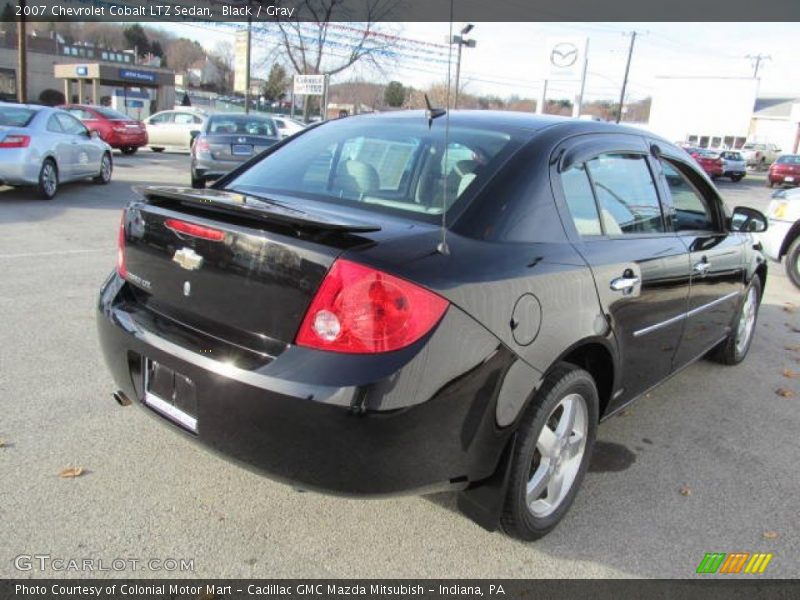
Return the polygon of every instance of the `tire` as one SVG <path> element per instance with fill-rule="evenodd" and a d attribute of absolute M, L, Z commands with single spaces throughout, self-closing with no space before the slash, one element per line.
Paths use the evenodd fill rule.
<path fill-rule="evenodd" d="M 138 149 L 137 147 L 136 147 L 129 146 L 121 148 L 121 150 L 122 154 L 127 155 L 132 155 L 136 153 Z"/>
<path fill-rule="evenodd" d="M 744 176 L 745 175 L 738 174 L 736 175 L 731 176 L 731 180 L 734 182 L 738 182 L 742 180 Z"/>
<path fill-rule="evenodd" d="M 53 159 L 47 157 L 43 163 L 39 175 L 37 187 L 37 191 L 40 198 L 47 200 L 53 199 L 57 193 L 59 184 L 57 165 Z"/>
<path fill-rule="evenodd" d="M 206 182 L 204 178 L 200 177 L 195 177 L 192 172 L 191 179 L 191 187 L 197 189 L 204 189 L 206 186 Z"/>
<path fill-rule="evenodd" d="M 151 151 L 158 153 L 165 151 L 163 147 L 152 147 L 151 145 Z"/>
<path fill-rule="evenodd" d="M 104 185 L 110 183 L 113 171 L 113 162 L 110 153 L 106 152 L 101 160 L 100 173 L 92 179 L 93 181 L 98 184 Z"/>
<path fill-rule="evenodd" d="M 517 441 L 512 458 L 511 471 L 501 522 L 506 533 L 521 540 L 530 541 L 541 538 L 557 526 L 573 502 L 589 464 L 596 436 L 599 411 L 599 400 L 595 382 L 589 373 L 569 363 L 560 363 L 549 374 L 524 413 L 517 431 Z M 542 492 L 535 498 L 527 493 L 530 485 L 538 485 Z M 573 425 L 567 429 L 565 418 L 568 410 L 573 416 Z M 552 443 L 550 457 L 542 450 Z M 548 502 L 548 494 L 559 494 L 554 497 L 555 502 Z M 549 430 L 549 434 L 543 438 L 545 428 Z M 556 476 L 560 476 L 561 486 L 557 481 Z"/>
<path fill-rule="evenodd" d="M 768 188 L 773 188 L 775 183 L 768 178 L 766 184 Z"/>
<path fill-rule="evenodd" d="M 709 358 L 719 363 L 727 365 L 736 365 L 743 361 L 747 354 L 751 345 L 757 322 L 758 313 L 761 297 L 762 285 L 759 276 L 754 276 L 745 293 L 744 298 L 738 310 L 734 325 L 728 337 L 709 353 Z"/>
<path fill-rule="evenodd" d="M 800 290 L 800 235 L 793 240 L 788 249 L 785 258 L 785 269 L 788 277 L 793 284 Z"/>

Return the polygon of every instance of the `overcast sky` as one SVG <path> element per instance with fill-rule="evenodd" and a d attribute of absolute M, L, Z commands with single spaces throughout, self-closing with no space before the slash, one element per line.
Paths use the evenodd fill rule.
<path fill-rule="evenodd" d="M 589 62 L 586 94 L 588 99 L 617 99 L 621 85 L 630 38 L 623 34 L 635 29 L 638 33 L 631 68 L 627 102 L 653 94 L 657 76 L 753 76 L 753 65 L 746 55 L 764 54 L 772 56 L 761 67 L 760 96 L 800 96 L 800 24 L 794 23 L 476 23 L 471 35 L 477 42 L 477 47 L 464 50 L 462 62 L 462 80 L 467 82 L 467 92 L 475 94 L 493 94 L 505 97 L 515 94 L 525 97 L 538 97 L 545 74 L 545 38 L 562 36 L 585 36 L 589 38 Z M 356 76 L 380 82 L 396 79 L 407 85 L 423 88 L 430 84 L 445 81 L 447 72 L 446 55 L 436 54 L 440 61 L 427 63 L 405 59 L 391 65 L 386 74 L 362 67 L 356 67 L 338 76 L 336 82 Z M 169 31 L 197 40 L 211 51 L 219 38 L 233 40 L 234 30 L 242 24 L 223 26 L 170 24 Z M 450 23 L 393 23 L 382 25 L 404 37 L 426 42 L 442 43 L 449 32 Z M 569 82 L 551 82 L 548 87 L 550 98 L 573 98 L 577 85 Z M 258 35 L 254 41 L 254 53 L 260 57 L 275 46 L 275 39 Z M 254 77 L 264 77 L 264 73 L 253 72 Z"/>

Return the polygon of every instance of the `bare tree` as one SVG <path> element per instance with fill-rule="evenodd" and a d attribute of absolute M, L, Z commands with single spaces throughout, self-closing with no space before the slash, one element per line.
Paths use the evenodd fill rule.
<path fill-rule="evenodd" d="M 216 66 L 220 74 L 220 79 L 221 89 L 228 94 L 233 88 L 233 82 L 235 55 L 233 44 L 227 40 L 221 40 L 216 43 L 214 50 L 210 53 L 210 57 Z"/>
<path fill-rule="evenodd" d="M 363 21 L 357 24 L 338 24 L 334 21 L 347 21 L 351 16 L 348 9 L 353 3 L 346 0 L 300 0 L 293 20 L 278 20 L 277 25 L 285 60 L 295 74 L 320 74 L 331 75 L 340 73 L 359 62 L 368 63 L 380 70 L 388 51 L 394 44 L 393 37 L 384 34 L 375 24 L 390 16 L 397 4 L 397 0 L 364 0 Z M 309 106 L 307 102 L 304 115 L 307 119 Z"/>

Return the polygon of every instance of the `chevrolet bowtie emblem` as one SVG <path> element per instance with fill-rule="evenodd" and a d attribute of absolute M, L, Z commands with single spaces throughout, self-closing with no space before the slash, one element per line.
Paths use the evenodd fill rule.
<path fill-rule="evenodd" d="M 183 268 L 187 270 L 195 270 L 200 268 L 203 262 L 203 257 L 196 253 L 192 248 L 185 247 L 176 251 L 172 260 L 177 263 Z"/>

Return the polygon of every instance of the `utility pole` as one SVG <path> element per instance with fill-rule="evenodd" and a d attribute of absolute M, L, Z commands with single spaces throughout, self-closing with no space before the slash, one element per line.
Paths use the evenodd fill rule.
<path fill-rule="evenodd" d="M 251 62 L 251 53 L 252 21 L 250 17 L 248 17 L 247 26 L 246 44 L 245 63 L 245 112 L 247 115 L 250 111 L 250 92 L 251 82 L 250 78 Z"/>
<path fill-rule="evenodd" d="M 758 78 L 758 74 L 761 67 L 762 62 L 768 60 L 772 60 L 770 55 L 764 55 L 760 54 L 754 55 L 746 54 L 745 58 L 752 60 L 754 70 L 753 73 L 753 78 L 756 79 Z"/>
<path fill-rule="evenodd" d="M 27 103 L 27 57 L 26 44 L 27 40 L 26 31 L 26 22 L 24 14 L 26 6 L 26 0 L 20 0 L 19 5 L 21 8 L 21 14 L 17 26 L 18 57 L 17 64 L 17 97 L 19 103 Z M 69 102 L 68 97 L 65 101 Z"/>
<path fill-rule="evenodd" d="M 621 119 L 623 108 L 629 73 L 634 47 L 635 41 L 637 34 L 636 30 L 630 33 L 631 39 L 628 54 L 625 71 L 620 97 L 618 113 L 616 119 L 616 123 L 619 123 Z"/>

